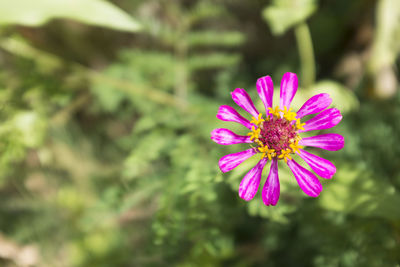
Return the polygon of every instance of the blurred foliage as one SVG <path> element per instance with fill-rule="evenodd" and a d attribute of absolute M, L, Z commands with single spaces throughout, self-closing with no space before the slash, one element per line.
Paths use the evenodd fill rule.
<path fill-rule="evenodd" d="M 389 98 L 396 94 L 398 85 L 398 81 L 394 64 L 400 51 L 400 46 L 398 41 L 400 37 L 400 2 L 393 0 L 383 0 L 378 3 L 377 10 L 377 20 L 378 22 L 375 34 L 376 36 L 373 42 L 372 53 L 369 64 L 370 71 L 375 83 L 375 94 L 381 98 Z"/>
<path fill-rule="evenodd" d="M 270 25 L 272 33 L 276 35 L 281 35 L 289 29 L 294 26 L 304 21 L 311 15 L 314 13 L 317 7 L 315 0 L 274 0 L 272 4 L 263 10 L 263 15 L 266 20 Z"/>
<path fill-rule="evenodd" d="M 15 1 L 0 1 L 0 80 L 0 258 L 0 266 L 396 266 L 400 261 L 400 145 L 400 96 L 398 92 L 399 41 L 397 19 L 400 9 L 396 1 L 387 0 L 323 1 L 250 1 L 122 0 L 109 2 L 97 0 L 75 1 Z M 246 88 L 261 111 L 264 105 L 256 98 L 255 81 L 260 76 L 271 75 L 275 83 L 274 103 L 278 102 L 280 77 L 287 71 L 300 73 L 300 87 L 292 105 L 296 110 L 312 95 L 327 91 L 344 116 L 343 121 L 330 131 L 344 134 L 346 142 L 345 149 L 335 152 L 310 150 L 334 162 L 338 171 L 332 180 L 322 181 L 324 189 L 318 199 L 309 199 L 301 191 L 287 166 L 280 164 L 281 197 L 276 207 L 264 207 L 259 194 L 248 204 L 237 196 L 239 181 L 258 159 L 252 157 L 230 173 L 222 175 L 216 163 L 221 156 L 241 150 L 245 145 L 223 147 L 211 142 L 209 134 L 216 127 L 229 127 L 239 134 L 247 134 L 239 125 L 218 121 L 215 117 L 219 104 L 233 105 L 229 92 L 238 87 Z M 391 94 L 378 94 L 389 83 Z"/>
<path fill-rule="evenodd" d="M 94 25 L 103 26 L 115 29 L 136 32 L 139 28 L 139 24 L 127 14 L 113 5 L 102 0 L 88 0 L 78 1 L 60 0 L 56 1 L 48 0 L 38 0 L 34 1 L 24 0 L 16 0 L 12 2 L 4 1 L 0 1 L 0 24 L 18 24 L 30 26 L 39 26 L 55 18 L 67 18 Z"/>

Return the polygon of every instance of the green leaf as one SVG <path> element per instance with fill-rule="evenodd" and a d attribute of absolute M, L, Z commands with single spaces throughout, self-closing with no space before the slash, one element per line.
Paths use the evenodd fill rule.
<path fill-rule="evenodd" d="M 227 67 L 234 66 L 239 62 L 240 58 L 237 54 L 219 53 L 214 52 L 216 53 L 212 53 L 201 55 L 200 54 L 190 57 L 188 61 L 189 67 L 192 71 L 193 70 L 212 68 L 222 68 Z"/>
<path fill-rule="evenodd" d="M 188 41 L 189 45 L 194 46 L 237 46 L 243 43 L 245 39 L 243 34 L 239 32 L 235 31 L 228 32 L 206 31 L 197 32 L 189 33 L 188 37 Z"/>
<path fill-rule="evenodd" d="M 381 177 L 374 178 L 370 172 L 363 168 L 353 166 L 349 165 L 342 165 L 335 176 L 334 180 L 326 182 L 324 186 L 324 190 L 320 197 L 320 203 L 322 207 L 331 210 L 343 212 L 369 217 L 380 217 L 392 220 L 396 220 L 400 219 L 400 212 L 398 208 L 400 204 L 400 194 L 389 182 Z"/>
<path fill-rule="evenodd" d="M 33 1 L 29 0 L 15 0 L 13 1 L 0 1 L 0 25 L 17 24 L 29 26 L 40 26 L 52 19 L 58 18 L 71 19 L 87 24 L 106 27 L 119 30 L 134 32 L 139 30 L 140 26 L 132 17 L 111 3 L 100 0 L 37 0 Z"/>
<path fill-rule="evenodd" d="M 314 95 L 322 93 L 328 93 L 332 99 L 331 107 L 338 108 L 342 113 L 346 113 L 357 110 L 360 105 L 359 101 L 354 92 L 337 82 L 329 80 L 323 80 L 313 85 L 311 88 L 305 90 L 303 89 L 298 90 L 298 92 L 292 103 L 293 110 L 298 110 L 308 99 Z M 278 95 L 279 97 L 279 92 L 274 92 L 277 97 L 273 100 L 279 102 Z"/>
<path fill-rule="evenodd" d="M 310 89 L 310 94 L 313 95 L 321 93 L 328 93 L 332 99 L 332 106 L 336 107 L 343 113 L 345 113 L 356 110 L 358 109 L 360 104 L 357 98 L 353 92 L 341 84 L 334 81 L 325 80 L 317 83 Z"/>
<path fill-rule="evenodd" d="M 280 35 L 284 33 L 292 27 L 306 20 L 309 16 L 313 14 L 317 7 L 315 0 L 275 0 L 272 5 L 264 9 L 262 14 L 264 18 L 270 26 L 273 34 L 276 35 Z"/>

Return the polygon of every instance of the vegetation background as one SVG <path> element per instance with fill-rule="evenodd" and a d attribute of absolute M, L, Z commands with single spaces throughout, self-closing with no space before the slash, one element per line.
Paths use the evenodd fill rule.
<path fill-rule="evenodd" d="M 272 0 L 134 0 L 34 0 L 0 0 L 0 266 L 356 266 L 400 266 L 400 102 L 398 68 L 400 47 L 400 0 Z M 271 75 L 278 90 L 282 74 L 288 71 L 299 73 L 300 87 L 294 104 L 297 108 L 308 97 L 318 92 L 329 92 L 344 116 L 342 122 L 332 130 L 345 136 L 345 149 L 335 152 L 317 151 L 336 164 L 338 171 L 331 181 L 322 181 L 324 189 L 320 197 L 312 199 L 301 192 L 287 167 L 280 167 L 281 197 L 276 207 L 264 207 L 259 194 L 249 204 L 239 198 L 237 192 L 241 178 L 254 162 L 250 160 L 229 174 L 221 174 L 217 164 L 219 157 L 239 150 L 241 146 L 223 147 L 210 141 L 210 130 L 219 127 L 233 127 L 237 133 L 244 133 L 240 127 L 215 119 L 219 104 L 232 104 L 229 92 L 238 87 L 246 88 L 256 100 L 255 82 L 260 76 Z"/>

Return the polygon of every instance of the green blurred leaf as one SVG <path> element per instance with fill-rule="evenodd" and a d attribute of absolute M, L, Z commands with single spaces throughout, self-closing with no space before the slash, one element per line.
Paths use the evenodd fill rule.
<path fill-rule="evenodd" d="M 220 53 L 214 52 L 216 53 L 213 53 L 202 55 L 199 54 L 195 56 L 190 57 L 188 61 L 188 64 L 191 70 L 195 70 L 211 68 L 217 68 L 228 67 L 236 65 L 239 61 L 240 60 L 240 56 L 236 54 Z"/>
<path fill-rule="evenodd" d="M 332 210 L 356 214 L 361 216 L 374 217 L 381 217 L 392 220 L 396 220 L 400 219 L 400 212 L 398 208 L 400 205 L 400 194 L 393 186 L 383 179 L 379 178 L 374 178 L 371 173 L 363 168 L 346 165 L 342 165 L 338 171 L 333 180 L 326 183 L 325 188 L 320 197 L 321 206 L 327 209 Z"/>
<path fill-rule="evenodd" d="M 327 93 L 331 96 L 332 100 L 332 106 L 336 107 L 343 113 L 347 113 L 358 109 L 360 105 L 358 100 L 353 91 L 350 90 L 341 84 L 335 81 L 323 80 L 313 85 L 310 89 L 310 94 L 313 95 L 321 93 Z"/>
<path fill-rule="evenodd" d="M 25 146 L 30 147 L 35 147 L 41 144 L 45 134 L 47 125 L 44 119 L 39 116 L 35 112 L 27 111 L 28 112 L 23 112 L 16 114 L 12 123 L 15 131 L 20 135 L 21 141 Z"/>
<path fill-rule="evenodd" d="M 215 17 L 221 16 L 222 15 L 226 12 L 224 8 L 223 7 L 219 5 L 215 5 L 212 1 L 202 0 L 204 1 L 198 1 L 194 8 L 193 7 L 192 11 L 188 13 L 191 23 L 195 23 L 201 21 L 205 19 L 209 19 Z"/>
<path fill-rule="evenodd" d="M 40 26 L 52 19 L 57 18 L 63 18 L 76 20 L 84 23 L 111 28 L 119 30 L 134 32 L 139 30 L 140 26 L 132 17 L 117 7 L 107 1 L 98 0 L 37 0 L 33 1 L 29 0 L 16 0 L 12 1 L 0 1 L 0 25 L 15 24 L 30 26 Z"/>
<path fill-rule="evenodd" d="M 198 32 L 189 33 L 187 38 L 189 45 L 194 46 L 236 46 L 242 44 L 245 40 L 244 36 L 242 33 L 234 31 L 230 32 L 205 31 L 204 31 Z"/>
<path fill-rule="evenodd" d="M 316 11 L 317 5 L 314 0 L 274 0 L 272 5 L 265 8 L 262 14 L 264 18 L 270 26 L 273 34 L 276 35 L 280 35 L 284 33 L 292 27 L 299 23 L 304 21 Z"/>
<path fill-rule="evenodd" d="M 314 95 L 322 93 L 328 93 L 332 99 L 332 103 L 331 106 L 339 109 L 342 113 L 346 113 L 357 110 L 360 105 L 359 101 L 354 92 L 337 82 L 329 80 L 323 80 L 318 82 L 311 87 L 305 90 L 304 89 L 300 89 L 293 100 L 292 105 L 294 109 L 298 110 L 304 103 L 308 99 Z M 275 92 L 274 98 L 277 93 L 278 95 L 274 100 L 279 102 L 279 96 L 279 92 Z"/>

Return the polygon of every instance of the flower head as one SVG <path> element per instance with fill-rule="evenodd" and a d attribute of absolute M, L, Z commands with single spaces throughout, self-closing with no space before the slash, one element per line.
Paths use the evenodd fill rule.
<path fill-rule="evenodd" d="M 329 161 L 303 150 L 304 146 L 318 147 L 326 150 L 335 151 L 344 147 L 344 137 L 338 134 L 323 134 L 310 137 L 302 138 L 299 133 L 331 128 L 337 125 L 342 119 L 340 111 L 334 108 L 328 108 L 332 101 L 329 95 L 325 93 L 318 94 L 307 100 L 297 113 L 293 111 L 290 105 L 297 91 L 298 81 L 296 74 L 286 72 L 281 81 L 279 106 L 272 107 L 273 89 L 273 81 L 268 75 L 257 80 L 257 92 L 265 107 L 265 117 L 255 107 L 250 97 L 244 89 L 237 88 L 231 94 L 235 103 L 249 113 L 252 117 L 251 122 L 239 114 L 234 108 L 224 105 L 220 106 L 217 116 L 219 120 L 237 122 L 249 129 L 248 136 L 238 135 L 227 129 L 221 128 L 213 130 L 210 138 L 218 144 L 227 145 L 245 143 L 249 143 L 251 147 L 247 150 L 224 156 L 219 160 L 219 166 L 222 172 L 227 172 L 233 169 L 247 159 L 256 154 L 260 154 L 260 161 L 245 176 L 239 185 L 239 196 L 246 201 L 251 200 L 257 193 L 263 169 L 269 160 L 271 164 L 270 171 L 262 190 L 262 198 L 265 205 L 276 205 L 279 199 L 280 189 L 278 170 L 278 161 L 283 160 L 292 171 L 301 189 L 309 196 L 316 197 L 321 193 L 322 186 L 319 180 L 314 174 L 297 163 L 292 157 L 296 154 L 305 161 L 316 174 L 324 178 L 331 179 L 337 168 Z M 305 122 L 301 120 L 305 115 L 318 114 Z"/>

